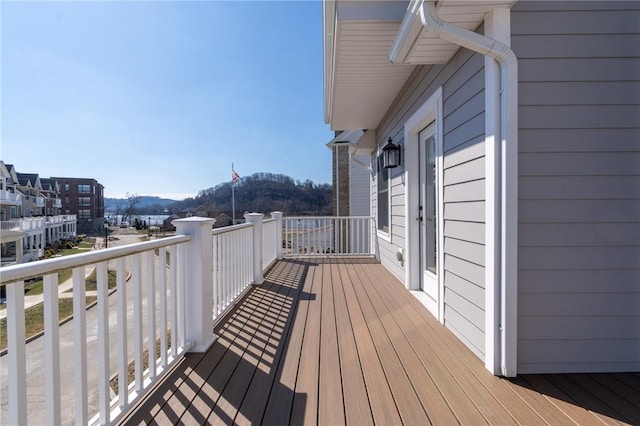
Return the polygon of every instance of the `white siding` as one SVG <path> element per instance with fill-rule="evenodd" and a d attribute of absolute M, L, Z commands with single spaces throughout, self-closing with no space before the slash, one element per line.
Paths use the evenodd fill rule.
<path fill-rule="evenodd" d="M 350 187 L 349 191 L 350 197 L 350 207 L 349 211 L 351 216 L 370 216 L 370 193 L 369 189 L 370 173 L 369 171 L 352 161 L 350 161 L 350 171 L 349 175 L 350 179 L 349 183 Z M 363 164 L 368 164 L 370 159 L 367 156 L 359 155 L 355 157 Z"/>
<path fill-rule="evenodd" d="M 640 371 L 640 186 L 640 2 L 563 2 L 520 2 L 512 12 L 512 47 L 519 58 L 520 138 L 519 173 L 519 266 L 518 373 Z"/>

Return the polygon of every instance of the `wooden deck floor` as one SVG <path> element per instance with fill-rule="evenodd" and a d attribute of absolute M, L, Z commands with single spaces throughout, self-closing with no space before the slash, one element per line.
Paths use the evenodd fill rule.
<path fill-rule="evenodd" d="M 640 424 L 640 374 L 529 375 L 507 380 L 490 375 L 479 360 L 443 326 L 433 319 L 417 300 L 382 266 L 370 260 L 342 260 L 308 259 L 280 261 L 270 272 L 264 284 L 253 289 L 216 329 L 219 339 L 206 354 L 189 354 L 122 423 L 129 424 L 314 424 L 327 425 L 352 424 L 362 425 L 491 424 Z"/>

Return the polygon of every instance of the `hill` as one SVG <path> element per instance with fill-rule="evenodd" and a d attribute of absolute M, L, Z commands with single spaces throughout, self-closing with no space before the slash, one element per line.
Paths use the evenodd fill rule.
<path fill-rule="evenodd" d="M 136 210 L 140 210 L 140 212 L 152 214 L 162 214 L 163 209 L 177 202 L 177 200 L 166 199 L 155 196 L 140 196 L 138 201 L 136 203 Z M 105 211 L 111 213 L 126 210 L 129 205 L 129 199 L 104 198 Z"/>
<path fill-rule="evenodd" d="M 237 213 L 246 211 L 268 213 L 274 211 L 281 211 L 288 215 L 331 215 L 332 186 L 328 184 L 316 184 L 309 180 L 303 182 L 295 180 L 288 176 L 268 173 L 257 173 L 250 176 L 241 177 L 235 187 L 235 206 Z M 214 187 L 199 191 L 196 197 L 177 202 L 168 207 L 170 211 L 187 211 L 202 207 L 217 211 L 230 211 L 232 207 L 232 182 L 224 182 Z"/>

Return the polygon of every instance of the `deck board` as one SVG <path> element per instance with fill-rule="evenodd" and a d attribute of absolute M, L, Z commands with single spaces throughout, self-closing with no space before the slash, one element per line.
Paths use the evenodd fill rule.
<path fill-rule="evenodd" d="M 338 344 L 331 266 L 330 264 L 322 264 L 322 291 L 320 343 L 319 387 L 318 402 L 318 424 L 323 425 L 344 424 L 345 420 L 341 373 Z"/>
<path fill-rule="evenodd" d="M 187 354 L 121 423 L 126 424 L 363 424 L 472 424 L 640 424 L 640 375 L 633 373 L 596 374 L 525 375 L 511 379 L 496 378 L 486 371 L 482 362 L 441 324 L 379 263 L 368 259 L 338 259 L 304 258 L 277 262 L 265 278 L 265 283 L 252 289 L 214 330 L 219 338 L 205 354 Z"/>
<path fill-rule="evenodd" d="M 290 423 L 298 424 L 313 425 L 317 424 L 318 384 L 318 376 L 320 333 L 321 306 L 322 300 L 321 282 L 322 278 L 321 271 L 310 264 L 312 281 L 311 294 L 314 300 L 309 304 L 298 371 L 294 392 Z"/>
<path fill-rule="evenodd" d="M 297 269 L 298 279 L 303 281 L 302 289 L 295 292 L 298 302 L 289 337 L 286 343 L 286 356 L 281 356 L 276 375 L 276 384 L 270 392 L 262 422 L 266 424 L 276 424 L 281 425 L 289 423 L 291 413 L 289 409 L 285 409 L 281 407 L 291 407 L 293 403 L 294 392 L 302 348 L 302 343 L 306 324 L 311 292 L 313 284 L 313 273 L 309 274 L 306 267 L 299 263 Z"/>
<path fill-rule="evenodd" d="M 348 310 L 354 333 L 354 337 L 359 355 L 373 418 L 376 424 L 391 425 L 400 424 L 401 420 L 397 407 L 387 380 L 387 375 L 384 370 L 377 353 L 376 348 L 368 329 L 366 320 L 362 311 L 349 275 L 349 282 L 345 279 L 342 283 Z"/>
<path fill-rule="evenodd" d="M 343 287 L 351 284 L 341 265 L 335 264 L 332 267 L 332 281 L 336 321 L 337 337 L 339 348 L 342 382 L 344 389 L 345 422 L 352 425 L 365 424 L 372 424 L 373 420 L 365 383 L 353 329 L 347 306 L 347 302 Z"/>

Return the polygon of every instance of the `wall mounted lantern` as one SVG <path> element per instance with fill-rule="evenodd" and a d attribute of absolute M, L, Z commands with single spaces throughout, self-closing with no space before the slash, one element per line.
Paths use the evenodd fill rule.
<path fill-rule="evenodd" d="M 401 146 L 393 144 L 391 136 L 388 140 L 382 149 L 383 163 L 383 168 L 393 168 L 398 167 L 401 163 Z"/>

